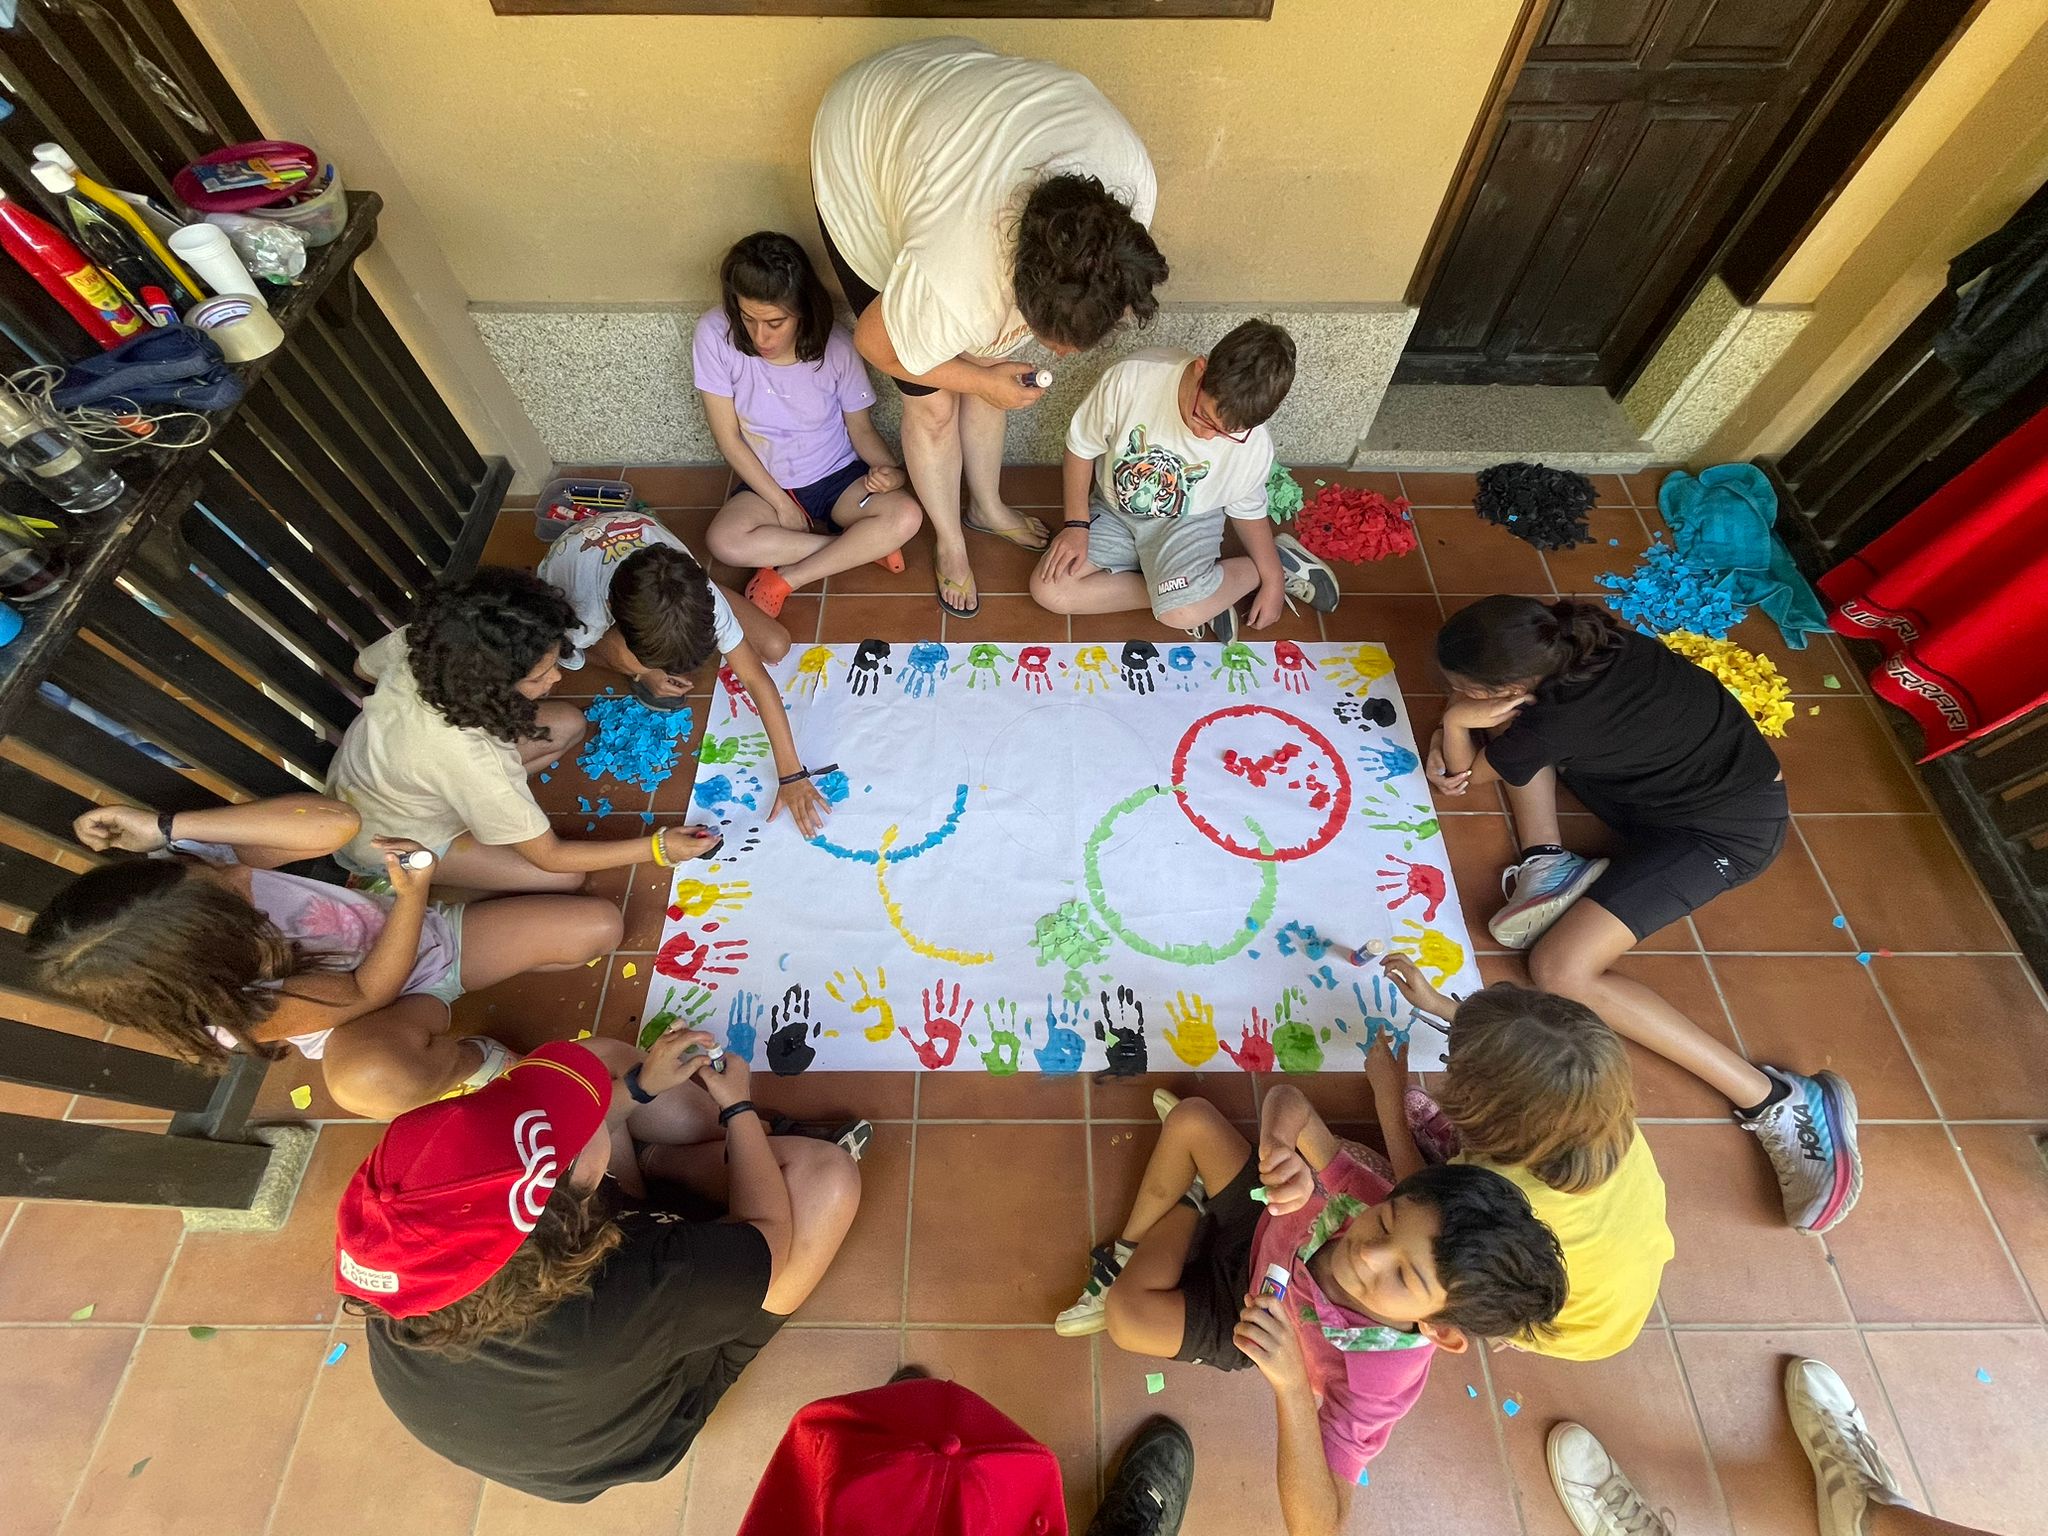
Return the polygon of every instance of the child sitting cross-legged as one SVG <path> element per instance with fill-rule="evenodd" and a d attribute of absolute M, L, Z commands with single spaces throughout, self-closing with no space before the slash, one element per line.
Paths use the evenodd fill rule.
<path fill-rule="evenodd" d="M 1565 1302 L 1566 1277 L 1557 1242 L 1510 1180 L 1480 1166 L 1422 1166 L 1410 1143 L 1394 1184 L 1348 1155 L 1299 1090 L 1283 1084 L 1266 1092 L 1257 1153 L 1213 1105 L 1198 1099 L 1180 1100 L 1168 1113 L 1129 1217 L 1116 1240 L 1095 1250 L 1089 1288 L 1055 1325 L 1066 1336 L 1106 1329 L 1128 1352 L 1233 1370 L 1256 1364 L 1274 1391 L 1278 1424 L 1277 1491 L 1288 1536 L 1326 1536 L 1339 1528 L 1368 1464 L 1421 1395 L 1435 1350 L 1464 1352 L 1472 1340 L 1540 1335 Z M 1370 1065 L 1383 1124 L 1402 1120 L 1401 1086 L 1390 1057 Z M 1276 1268 L 1288 1276 L 1283 1296 L 1264 1278 Z M 1209 1196 L 1190 1190 L 1198 1176 Z"/>
<path fill-rule="evenodd" d="M 1550 1330 L 1510 1341 L 1531 1352 L 1579 1361 L 1618 1354 L 1637 1338 L 1655 1300 L 1664 1266 L 1676 1251 L 1665 1217 L 1666 1190 L 1647 1143 L 1637 1131 L 1631 1069 L 1622 1040 L 1588 1008 L 1567 998 L 1501 982 L 1458 1001 L 1438 992 L 1405 955 L 1383 961 L 1390 978 L 1412 1005 L 1450 1023 L 1447 1060 L 1435 1103 L 1442 1116 L 1423 1115 L 1386 1131 L 1397 1162 L 1406 1150 L 1396 1144 L 1420 1118 L 1425 1142 L 1433 1124 L 1449 1134 L 1423 1152 L 1494 1170 L 1514 1184 L 1557 1237 L 1564 1253 L 1570 1295 Z"/>

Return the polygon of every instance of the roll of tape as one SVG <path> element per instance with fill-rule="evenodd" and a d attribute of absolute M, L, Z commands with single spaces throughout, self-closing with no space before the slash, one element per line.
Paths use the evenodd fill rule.
<path fill-rule="evenodd" d="M 258 301 L 239 295 L 224 295 L 206 301 L 192 308 L 185 317 L 187 323 L 209 334 L 229 362 L 244 363 L 266 356 L 283 344 L 284 335 L 275 318 Z"/>

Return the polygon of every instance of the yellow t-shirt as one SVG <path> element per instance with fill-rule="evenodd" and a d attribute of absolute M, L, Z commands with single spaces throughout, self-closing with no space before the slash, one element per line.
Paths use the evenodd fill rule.
<path fill-rule="evenodd" d="M 1531 1353 L 1576 1360 L 1598 1360 L 1620 1352 L 1636 1339 L 1652 1307 L 1664 1267 L 1676 1250 L 1666 1222 L 1666 1191 L 1645 1138 L 1639 1132 L 1614 1174 L 1596 1189 L 1582 1194 L 1565 1194 L 1548 1187 L 1525 1168 L 1487 1165 L 1516 1185 L 1530 1201 L 1536 1215 L 1550 1227 L 1563 1249 L 1568 1277 L 1568 1299 L 1556 1322 L 1556 1333 L 1547 1339 L 1516 1342 Z"/>

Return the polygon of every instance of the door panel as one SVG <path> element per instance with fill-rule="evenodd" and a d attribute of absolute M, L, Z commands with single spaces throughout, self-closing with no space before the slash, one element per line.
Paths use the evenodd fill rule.
<path fill-rule="evenodd" d="M 1615 384 L 1625 377 L 1683 295 L 1676 292 L 1723 218 L 1747 194 L 1773 145 L 1871 0 L 1555 0 L 1511 90 L 1485 168 L 1437 270 L 1396 378 L 1399 382 Z"/>

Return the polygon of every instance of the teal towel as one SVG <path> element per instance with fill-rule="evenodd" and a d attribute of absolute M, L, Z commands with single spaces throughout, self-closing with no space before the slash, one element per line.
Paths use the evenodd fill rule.
<path fill-rule="evenodd" d="M 1697 476 L 1675 471 L 1664 480 L 1659 491 L 1659 507 L 1681 554 L 1715 574 L 1719 587 L 1745 606 L 1759 606 L 1779 627 L 1787 646 L 1804 650 L 1808 633 L 1825 633 L 1829 628 L 1822 605 L 1773 530 L 1777 513 L 1776 495 L 1766 476 L 1753 464 L 1734 463 L 1711 467 Z"/>

